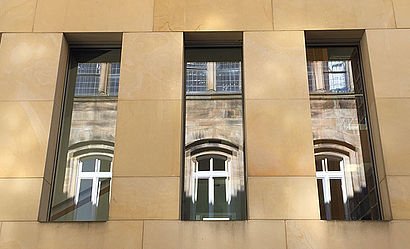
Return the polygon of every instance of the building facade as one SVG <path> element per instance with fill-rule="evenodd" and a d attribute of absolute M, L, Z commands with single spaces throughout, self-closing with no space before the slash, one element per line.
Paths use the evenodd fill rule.
<path fill-rule="evenodd" d="M 281 248 L 286 249 L 315 248 L 406 249 L 410 246 L 410 0 L 293 0 L 182 1 L 154 0 L 91 1 L 66 0 L 0 0 L 0 221 L 0 249 L 109 248 Z"/>

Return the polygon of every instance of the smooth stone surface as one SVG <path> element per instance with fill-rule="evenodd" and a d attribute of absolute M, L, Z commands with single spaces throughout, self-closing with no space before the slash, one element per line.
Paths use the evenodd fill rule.
<path fill-rule="evenodd" d="M 248 217 L 250 220 L 255 219 L 319 219 L 319 206 L 317 194 L 316 177 L 248 177 Z"/>
<path fill-rule="evenodd" d="M 4 179 L 0 179 L 0 189 L 3 191 L 0 191 L 0 221 L 35 221 L 37 220 L 42 180 L 41 178 L 30 178 L 6 179 L 2 178 Z"/>
<path fill-rule="evenodd" d="M 292 175 L 315 176 L 315 171 L 313 145 L 312 130 L 309 105 L 309 100 L 247 100 L 245 103 L 246 110 L 245 111 L 247 151 L 247 170 L 249 176 L 281 176 Z"/>
<path fill-rule="evenodd" d="M 0 177 L 43 177 L 45 162 L 48 139 L 49 135 L 52 110 L 53 105 L 52 101 L 10 102 L 0 101 L 0 136 L 2 141 L 0 144 L 0 156 L 1 160 L 0 173 Z"/>
<path fill-rule="evenodd" d="M 34 29 L 35 32 L 94 32 L 121 32 L 144 31 L 152 31 L 153 25 L 153 16 L 154 0 L 122 0 L 121 2 L 109 0 L 90 1 L 74 0 L 38 0 Z"/>
<path fill-rule="evenodd" d="M 181 118 L 182 108 L 181 101 L 177 100 L 171 100 L 161 101 L 119 101 L 117 120 L 117 129 L 113 171 L 113 176 L 179 176 L 180 172 L 181 130 Z"/>
<path fill-rule="evenodd" d="M 63 37 L 61 33 L 6 33 L 1 36 L 0 51 L 0 101 L 11 100 L 54 100 L 54 96 L 59 66 L 60 55 Z"/>
<path fill-rule="evenodd" d="M 304 32 L 300 31 L 274 31 L 270 32 L 244 32 L 244 87 L 245 99 L 270 99 L 301 98 L 308 99 L 307 67 L 305 47 Z"/>
<path fill-rule="evenodd" d="M 392 215 L 393 219 L 410 219 L 410 176 L 387 176 L 387 180 L 390 200 L 391 206 Z"/>
<path fill-rule="evenodd" d="M 227 0 L 223 1 L 211 0 L 156 0 L 154 12 L 154 31 L 232 31 L 255 30 L 272 30 L 272 6 L 270 0 Z"/>
<path fill-rule="evenodd" d="M 366 36 L 374 89 L 376 98 L 395 97 L 403 97 L 410 98 L 410 84 L 408 79 L 410 78 L 410 70 L 408 69 L 410 64 L 410 29 L 396 30 L 366 30 Z"/>
<path fill-rule="evenodd" d="M 183 58 L 183 34 L 171 32 L 157 32 L 155 33 L 127 33 L 123 35 L 123 40 L 119 99 L 121 100 L 172 99 L 181 99 L 183 87 L 182 84 L 183 69 L 184 65 Z"/>
<path fill-rule="evenodd" d="M 37 0 L 0 0 L 0 32 L 30 32 L 32 31 L 35 12 L 36 4 Z"/>
<path fill-rule="evenodd" d="M 2 229 L 0 235 L 0 248 L 5 249 L 72 249 L 89 249 L 93 248 L 106 249 L 117 248 L 138 249 L 142 249 L 142 241 L 143 221 L 113 221 L 111 222 L 84 222 L 50 223 L 24 222 L 9 222 L 3 223 Z"/>
<path fill-rule="evenodd" d="M 395 15 L 396 20 L 397 28 L 410 28 L 410 1 L 406 0 L 392 0 L 393 2 L 394 7 Z"/>
<path fill-rule="evenodd" d="M 386 172 L 387 175 L 410 175 L 410 114 L 410 98 L 387 99 L 381 98 L 377 100 L 378 115 L 382 145 L 384 153 Z"/>
<path fill-rule="evenodd" d="M 346 249 L 358 248 L 363 249 L 407 249 L 410 243 L 410 237 L 407 235 L 410 228 L 410 222 L 406 221 L 395 221 L 391 222 L 375 221 L 313 221 L 302 221 L 293 220 L 286 221 L 288 249 L 304 249 L 308 248 L 321 249 L 327 249 L 331 248 Z"/>
<path fill-rule="evenodd" d="M 284 249 L 286 248 L 284 221 L 230 221 L 226 222 L 222 221 L 213 222 L 199 221 L 194 222 L 182 221 L 144 221 L 144 249 L 193 249 L 221 248 L 228 249 L 248 249 L 252 248 L 265 249 L 271 248 Z"/>
<path fill-rule="evenodd" d="M 395 24 L 393 6 L 391 0 L 347 0 L 343 1 L 325 0 L 273 0 L 274 30 L 290 30 L 321 29 L 352 29 L 385 28 L 394 28 Z"/>
<path fill-rule="evenodd" d="M 180 181 L 180 177 L 114 177 L 112 181 L 112 199 L 110 205 L 110 211 L 109 220 L 150 219 L 179 219 L 179 198 L 180 194 L 179 189 Z"/>

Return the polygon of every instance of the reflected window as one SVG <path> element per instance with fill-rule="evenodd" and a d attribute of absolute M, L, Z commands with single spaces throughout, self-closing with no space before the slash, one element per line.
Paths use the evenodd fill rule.
<path fill-rule="evenodd" d="M 112 168 L 116 121 L 120 70 L 120 49 L 70 49 L 69 72 L 65 90 L 57 159 L 52 196 L 51 211 L 49 217 L 49 221 L 104 221 L 108 219 L 108 215 L 111 189 Z"/>
<path fill-rule="evenodd" d="M 242 48 L 196 48 L 185 48 L 185 69 L 186 73 L 185 82 L 185 139 L 184 154 L 185 152 L 182 215 L 182 220 L 246 220 L 246 204 L 243 143 L 243 104 L 241 67 L 242 55 Z"/>
<path fill-rule="evenodd" d="M 241 93 L 241 62 L 239 61 L 233 62 L 186 62 L 186 93 L 189 94 L 202 93 L 206 94 L 215 93 Z"/>
<path fill-rule="evenodd" d="M 358 48 L 354 46 L 340 47 L 308 47 L 307 52 L 311 115 L 316 163 L 316 171 L 321 215 L 321 219 L 334 220 L 378 220 L 382 217 L 379 204 L 376 175 L 373 159 L 363 82 L 361 71 Z"/>

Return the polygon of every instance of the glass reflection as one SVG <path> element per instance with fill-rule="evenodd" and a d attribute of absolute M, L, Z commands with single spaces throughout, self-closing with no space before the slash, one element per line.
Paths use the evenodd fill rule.
<path fill-rule="evenodd" d="M 70 68 L 65 93 L 65 100 L 63 110 L 63 117 L 58 151 L 57 166 L 54 179 L 54 183 L 50 221 L 104 221 L 108 219 L 108 212 L 110 196 L 114 142 L 116 121 L 119 80 L 120 49 L 72 49 L 70 56 Z"/>
<path fill-rule="evenodd" d="M 311 113 L 316 165 L 316 172 L 318 183 L 321 218 L 329 220 L 337 219 L 348 220 L 380 219 L 380 211 L 378 200 L 375 171 L 373 163 L 365 102 L 358 50 L 354 47 L 336 47 L 320 48 L 307 48 L 308 69 Z"/>
<path fill-rule="evenodd" d="M 244 164 L 243 141 L 243 114 L 241 76 L 241 61 L 197 61 L 188 59 L 186 66 L 185 133 L 185 151 L 182 219 L 187 220 L 242 220 L 246 219 Z"/>

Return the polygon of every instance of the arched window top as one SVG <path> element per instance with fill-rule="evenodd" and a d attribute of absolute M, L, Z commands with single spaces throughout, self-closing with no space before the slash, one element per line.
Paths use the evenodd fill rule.
<path fill-rule="evenodd" d="M 237 150 L 241 147 L 229 141 L 222 139 L 207 138 L 205 139 L 201 139 L 193 142 L 185 146 L 185 150 L 189 150 L 193 148 L 199 147 L 202 145 L 209 146 L 209 144 L 216 144 L 225 145 L 234 149 Z"/>
<path fill-rule="evenodd" d="M 333 145 L 339 145 L 347 148 L 351 150 L 356 151 L 357 149 L 355 146 L 347 142 L 339 140 L 333 139 L 315 139 L 314 141 L 314 145 L 322 145 L 326 144 Z"/>

